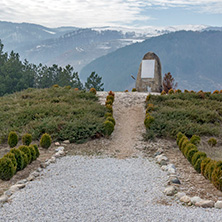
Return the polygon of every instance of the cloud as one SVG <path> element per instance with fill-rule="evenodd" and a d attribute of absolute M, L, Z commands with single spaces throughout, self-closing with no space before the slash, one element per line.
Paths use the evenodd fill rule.
<path fill-rule="evenodd" d="M 1 7 L 0 20 L 18 22 L 24 22 L 37 23 L 51 27 L 66 26 L 70 25 L 80 27 L 107 26 L 132 24 L 133 22 L 146 21 L 153 19 L 148 14 L 146 10 L 149 9 L 166 9 L 174 7 L 180 7 L 202 13 L 222 13 L 222 0 L 199 0 L 195 1 L 191 0 L 83 0 L 85 1 L 77 0 L 26 0 L 20 1 L 12 0 L 8 0 L 1 3 Z"/>

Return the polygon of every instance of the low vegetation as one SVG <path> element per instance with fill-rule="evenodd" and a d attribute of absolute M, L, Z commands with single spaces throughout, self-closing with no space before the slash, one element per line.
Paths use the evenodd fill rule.
<path fill-rule="evenodd" d="M 105 113 L 107 112 L 107 108 L 98 103 L 98 98 L 92 93 L 74 89 L 69 87 L 59 87 L 58 85 L 47 89 L 28 89 L 24 91 L 1 97 L 0 102 L 0 111 L 1 115 L 0 122 L 0 142 L 3 143 L 7 141 L 9 132 L 13 131 L 17 132 L 19 139 L 26 133 L 31 134 L 33 140 L 39 140 L 42 134 L 46 133 L 50 134 L 53 140 L 63 141 L 64 140 L 69 140 L 72 142 L 80 143 L 99 134 L 104 134 L 104 129 Z M 18 138 L 14 134 L 10 136 L 9 141 L 11 147 L 16 146 Z M 23 144 L 28 145 L 30 138 L 26 137 Z"/>

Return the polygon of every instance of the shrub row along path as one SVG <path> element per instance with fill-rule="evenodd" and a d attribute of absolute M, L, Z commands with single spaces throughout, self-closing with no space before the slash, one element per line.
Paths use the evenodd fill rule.
<path fill-rule="evenodd" d="M 186 207 L 163 195 L 164 184 L 166 184 L 167 176 L 165 172 L 161 171 L 159 166 L 151 159 L 143 157 L 142 152 L 137 149 L 142 147 L 147 144 L 142 141 L 141 133 L 145 130 L 143 126 L 144 114 L 144 102 L 147 95 L 143 93 L 116 93 L 114 108 L 114 116 L 117 122 L 115 131 L 109 140 L 102 139 L 89 142 L 82 146 L 94 147 L 92 146 L 102 147 L 103 155 L 99 156 L 67 156 L 60 159 L 55 163 L 46 168 L 40 177 L 34 181 L 30 182 L 24 189 L 17 192 L 12 196 L 10 202 L 5 204 L 0 210 L 0 221 L 90 221 L 134 221 L 212 221 L 216 222 L 222 221 L 222 214 L 221 210 Z M 99 93 L 101 103 L 104 103 L 107 93 Z M 73 149 L 78 149 L 78 145 L 71 145 Z"/>

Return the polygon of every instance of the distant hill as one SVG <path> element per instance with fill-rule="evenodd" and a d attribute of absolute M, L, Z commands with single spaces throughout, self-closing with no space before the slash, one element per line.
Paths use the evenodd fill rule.
<path fill-rule="evenodd" d="M 84 79 L 93 71 L 95 71 L 102 76 L 105 84 L 105 90 L 123 90 L 131 88 L 134 86 L 135 82 L 130 76 L 132 73 L 136 78 L 139 67 L 139 65 L 145 53 L 152 51 L 156 53 L 160 58 L 162 65 L 163 73 L 171 72 L 178 83 L 178 88 L 192 90 L 200 90 L 211 91 L 217 89 L 222 89 L 222 31 L 206 31 L 202 32 L 180 31 L 179 32 L 171 33 L 156 37 L 151 38 L 141 43 L 137 43 L 117 50 L 105 56 L 99 58 L 89 64 L 83 68 L 80 74 L 80 78 Z"/>

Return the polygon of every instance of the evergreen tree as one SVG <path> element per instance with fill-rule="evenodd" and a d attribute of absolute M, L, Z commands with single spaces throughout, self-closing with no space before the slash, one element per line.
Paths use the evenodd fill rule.
<path fill-rule="evenodd" d="M 102 77 L 101 77 L 97 74 L 94 72 L 92 72 L 90 76 L 87 78 L 87 82 L 85 84 L 85 88 L 89 90 L 89 89 L 94 88 L 98 91 L 102 91 L 105 89 L 103 88 L 102 88 L 104 84 L 105 83 L 101 83 L 102 79 Z"/>
<path fill-rule="evenodd" d="M 163 89 L 167 94 L 170 89 L 175 89 L 177 87 L 177 83 L 175 83 L 175 80 L 172 76 L 170 72 L 168 72 L 168 73 L 164 75 L 163 82 Z"/>

